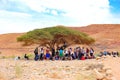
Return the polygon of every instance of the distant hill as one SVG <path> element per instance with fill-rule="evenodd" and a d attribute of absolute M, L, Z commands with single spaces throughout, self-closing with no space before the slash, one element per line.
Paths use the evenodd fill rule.
<path fill-rule="evenodd" d="M 120 48 L 120 24 L 92 24 L 94 25 L 90 25 L 83 27 L 71 27 L 72 29 L 84 32 L 88 34 L 96 40 L 96 42 L 94 46 L 96 48 L 99 50 L 105 50 L 103 49 L 112 50 L 119 50 Z"/>
<path fill-rule="evenodd" d="M 30 53 L 31 51 L 31 54 L 36 46 L 22 46 L 22 43 L 17 42 L 16 38 L 24 34 L 25 33 L 10 33 L 8 34 L 1 34 L 0 37 L 0 51 L 2 54 L 0 55 L 4 55 L 4 54 L 9 56 L 10 55 L 19 55 L 27 53 Z"/>
<path fill-rule="evenodd" d="M 88 34 L 92 37 L 95 38 L 96 41 L 94 45 L 91 46 L 93 47 L 98 51 L 100 51 L 106 49 L 112 51 L 110 50 L 114 51 L 112 50 L 118 50 L 119 52 L 120 46 L 120 24 L 92 24 L 94 25 L 90 25 L 82 27 L 69 27 L 72 29 L 87 33 Z M 31 46 L 22 46 L 22 43 L 18 43 L 16 40 L 16 38 L 22 35 L 23 34 L 25 33 L 10 33 L 8 34 L 1 34 L 0 37 L 0 52 L 2 52 L 2 54 L 12 55 L 15 54 L 13 55 L 19 54 L 17 55 L 27 53 L 32 53 L 34 49 L 36 46 L 37 45 Z"/>

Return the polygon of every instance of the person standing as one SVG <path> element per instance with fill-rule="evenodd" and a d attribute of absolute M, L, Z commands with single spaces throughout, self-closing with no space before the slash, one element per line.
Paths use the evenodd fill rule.
<path fill-rule="evenodd" d="M 86 48 L 86 53 L 85 58 L 88 59 L 89 59 L 89 50 L 90 49 Z"/>
<path fill-rule="evenodd" d="M 90 56 L 93 60 L 94 56 L 94 52 L 93 48 L 90 48 Z"/>
<path fill-rule="evenodd" d="M 52 56 L 51 56 L 54 61 L 55 58 L 55 54 L 56 56 L 55 51 L 55 50 L 56 49 L 52 48 Z"/>
<path fill-rule="evenodd" d="M 62 61 L 64 55 L 63 54 L 64 51 L 63 48 L 60 48 L 59 52 L 59 56 Z"/>
<path fill-rule="evenodd" d="M 40 48 L 40 53 L 39 60 L 43 60 L 44 58 L 44 49 L 42 48 Z"/>
<path fill-rule="evenodd" d="M 46 51 L 46 55 L 45 55 L 47 60 L 50 60 L 51 55 L 50 54 L 49 48 L 47 48 Z"/>
<path fill-rule="evenodd" d="M 35 56 L 34 59 L 36 62 L 39 58 L 38 51 L 38 47 L 36 47 L 34 51 Z"/>

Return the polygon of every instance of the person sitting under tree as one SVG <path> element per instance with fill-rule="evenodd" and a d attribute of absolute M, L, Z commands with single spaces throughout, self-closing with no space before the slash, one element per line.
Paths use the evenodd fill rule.
<path fill-rule="evenodd" d="M 25 54 L 24 57 L 26 60 L 29 60 L 29 56 L 28 58 L 27 54 Z"/>

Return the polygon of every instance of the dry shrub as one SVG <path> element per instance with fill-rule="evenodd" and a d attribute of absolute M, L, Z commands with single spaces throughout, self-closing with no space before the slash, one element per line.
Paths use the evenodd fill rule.
<path fill-rule="evenodd" d="M 78 74 L 77 73 L 76 78 L 75 80 L 96 80 L 95 75 L 94 74 L 88 75 Z"/>
<path fill-rule="evenodd" d="M 15 75 L 17 78 L 21 77 L 22 73 L 22 67 L 18 64 L 16 64 L 15 67 Z"/>

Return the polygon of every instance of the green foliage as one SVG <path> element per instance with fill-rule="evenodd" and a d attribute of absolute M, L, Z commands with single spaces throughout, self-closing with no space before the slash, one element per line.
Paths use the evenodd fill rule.
<path fill-rule="evenodd" d="M 14 59 L 15 57 L 15 55 L 11 55 L 13 56 L 0 56 L 0 59 L 12 59 L 10 58 Z"/>
<path fill-rule="evenodd" d="M 36 29 L 32 31 L 30 31 L 23 35 L 17 38 L 17 41 L 24 42 L 24 45 L 39 44 L 44 45 L 48 44 L 46 45 L 49 45 L 49 47 L 52 47 L 56 44 L 60 44 L 64 42 L 68 43 L 69 44 L 93 44 L 91 43 L 95 42 L 95 40 L 87 35 L 87 34 L 74 30 L 72 30 L 66 27 L 62 26 L 55 26 L 53 27 L 46 28 L 40 29 Z"/>
<path fill-rule="evenodd" d="M 34 57 L 34 54 L 30 53 L 26 55 L 31 59 L 35 58 Z"/>
<path fill-rule="evenodd" d="M 28 53 L 26 54 L 29 58 L 30 59 L 34 59 L 34 54 L 30 53 Z M 24 55 L 26 55 L 24 54 L 20 57 L 24 58 Z"/>

